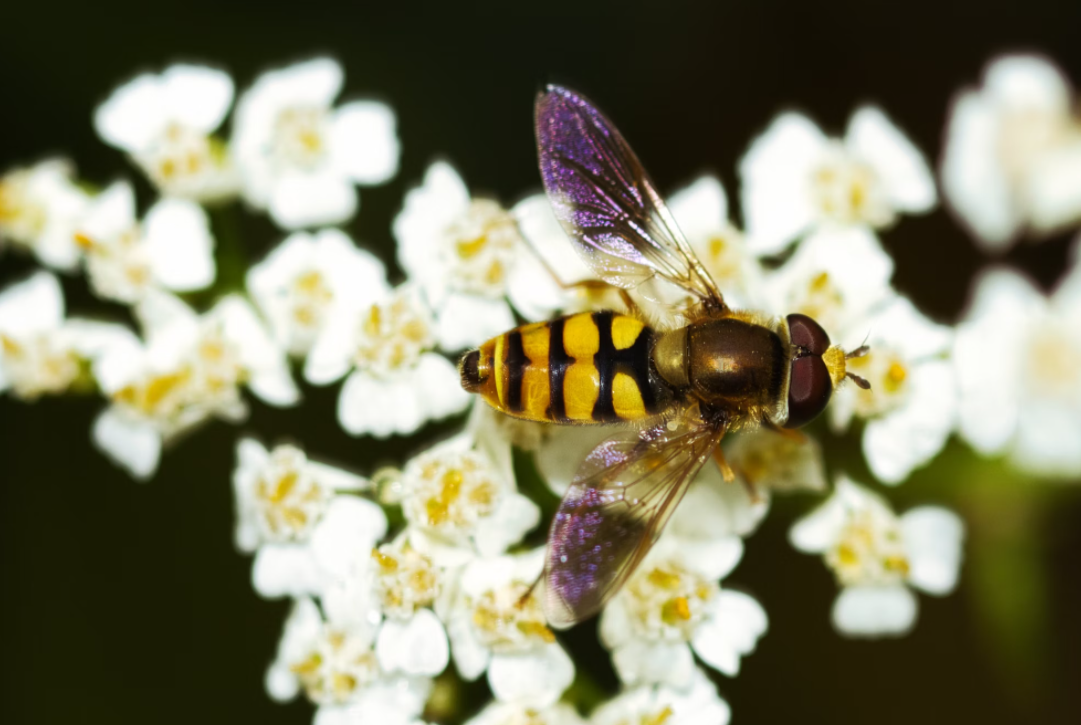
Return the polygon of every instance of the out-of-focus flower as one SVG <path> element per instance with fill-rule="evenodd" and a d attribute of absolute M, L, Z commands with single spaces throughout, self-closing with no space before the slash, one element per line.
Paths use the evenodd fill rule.
<path fill-rule="evenodd" d="M 265 209 L 279 226 L 290 229 L 341 223 L 354 216 L 359 202 L 354 184 L 375 185 L 389 180 L 397 171 L 400 152 L 394 112 L 383 103 L 368 101 L 346 103 L 336 108 L 332 106 L 343 84 L 343 72 L 338 62 L 324 57 L 263 74 L 239 100 L 235 117 L 233 148 L 242 180 L 244 198 L 256 208 Z"/>
<path fill-rule="evenodd" d="M 1081 326 L 1081 265 L 1075 264 L 1072 272 L 1065 276 L 1049 299 L 1021 274 L 1005 268 L 989 270 L 978 278 L 969 308 L 957 329 L 954 357 L 960 394 L 960 433 L 972 446 L 985 455 L 1005 453 L 1019 467 L 1038 474 L 1065 477 L 1081 476 L 1081 355 L 1081 344 L 1076 335 Z"/>
<path fill-rule="evenodd" d="M 521 555 L 474 560 L 466 566 L 459 581 L 459 591 L 444 615 L 451 641 L 453 658 L 461 676 L 470 681 L 487 671 L 489 685 L 497 700 L 541 709 L 555 703 L 574 678 L 574 664 L 549 629 L 537 597 L 521 600 L 539 576 L 543 567 L 544 549 L 540 548 Z"/>
<path fill-rule="evenodd" d="M 847 381 L 835 391 L 829 409 L 831 423 L 836 431 L 846 430 L 854 416 L 868 420 L 862 438 L 864 455 L 872 472 L 881 481 L 892 484 L 900 483 L 915 469 L 925 464 L 942 449 L 957 420 L 957 383 L 951 363 L 947 358 L 952 342 L 952 329 L 930 322 L 906 298 L 898 297 L 869 319 L 862 338 L 859 331 L 837 341 L 850 350 L 866 342 L 871 347 L 867 355 L 847 360 L 847 369 L 866 379 L 872 387 L 867 391 Z"/>
<path fill-rule="evenodd" d="M 794 525 L 789 537 L 796 548 L 807 553 L 822 554 L 843 589 L 833 605 L 832 619 L 837 631 L 853 637 L 897 636 L 907 633 L 916 622 L 917 600 L 906 584 L 933 595 L 948 595 L 955 586 L 961 559 L 963 524 L 955 514 L 943 508 L 927 506 L 912 509 L 898 518 L 880 496 L 841 476 L 828 502 Z"/>
<path fill-rule="evenodd" d="M 962 90 L 954 100 L 946 130 L 941 172 L 947 202 L 986 250 L 1002 251 L 1025 229 L 1043 234 L 1081 221 L 1081 119 L 1076 115 L 1072 91 L 1061 71 L 1041 56 L 1018 55 L 998 58 L 985 67 L 982 88 Z"/>
<path fill-rule="evenodd" d="M 397 494 L 408 526 L 407 533 L 411 545 L 441 566 L 460 565 L 478 556 L 491 557 L 503 553 L 539 522 L 539 509 L 531 500 L 517 492 L 509 444 L 488 427 L 483 416 L 475 413 L 466 431 L 417 455 L 407 463 L 401 474 Z"/>
<path fill-rule="evenodd" d="M 378 437 L 415 432 L 424 422 L 460 412 L 468 406 L 470 398 L 461 387 L 459 376 L 453 364 L 432 350 L 435 345 L 432 316 L 416 287 L 401 286 L 367 303 L 367 307 L 340 306 L 327 320 L 307 359 L 304 372 L 306 380 L 317 385 L 328 384 L 349 373 L 339 396 L 338 417 L 344 429 L 353 435 L 370 434 Z"/>
<path fill-rule="evenodd" d="M 877 309 L 884 305 L 896 294 L 889 283 L 894 269 L 893 260 L 882 249 L 870 231 L 858 227 L 846 230 L 832 230 L 815 233 L 800 243 L 792 257 L 781 267 L 767 276 L 766 293 L 769 311 L 780 315 L 803 313 L 815 319 L 835 342 L 867 334 L 869 317 Z"/>
<path fill-rule="evenodd" d="M 728 204 L 725 192 L 719 181 L 711 176 L 704 176 L 671 196 L 668 201 L 672 213 L 691 246 L 724 295 L 726 304 L 736 309 L 750 308 L 754 309 L 762 307 L 762 268 L 750 251 L 742 233 L 728 219 Z"/>
<path fill-rule="evenodd" d="M 543 708 L 532 708 L 515 704 L 493 701 L 474 717 L 467 721 L 465 725 L 586 725 L 581 716 L 567 703 L 559 703 Z"/>
<path fill-rule="evenodd" d="M 73 270 L 80 260 L 80 251 L 75 242 L 74 235 L 79 220 L 89 207 L 89 196 L 73 182 L 73 167 L 68 161 L 52 158 L 29 167 L 10 170 L 0 178 L 0 241 L 8 241 L 31 250 L 44 265 L 66 271 Z"/>
<path fill-rule="evenodd" d="M 254 589 L 265 597 L 322 593 L 330 581 L 345 577 L 354 558 L 372 548 L 386 533 L 387 522 L 380 506 L 347 493 L 368 488 L 367 480 L 346 471 L 309 460 L 300 449 L 289 445 L 279 446 L 270 452 L 254 439 L 244 438 L 239 442 L 233 480 L 237 509 L 236 545 L 242 551 L 256 554 L 252 574 Z"/>
<path fill-rule="evenodd" d="M 227 149 L 221 140 L 212 135 L 225 119 L 234 98 L 234 83 L 227 73 L 210 67 L 176 64 L 157 74 L 142 74 L 116 89 L 95 111 L 94 124 L 98 135 L 107 143 L 128 153 L 163 193 L 202 201 L 217 200 L 234 195 L 238 191 L 239 183 Z"/>
<path fill-rule="evenodd" d="M 38 272 L 29 278 L 0 292 L 0 391 L 9 389 L 17 396 L 25 400 L 33 400 L 42 395 L 63 393 L 84 375 L 88 377 L 90 364 L 116 347 L 124 347 L 134 342 L 134 335 L 123 326 L 78 319 L 65 320 L 63 295 L 58 280 L 50 273 Z"/>
<path fill-rule="evenodd" d="M 767 626 L 766 614 L 756 601 L 743 593 L 722 589 L 718 582 L 738 564 L 742 549 L 742 543 L 734 536 L 687 540 L 673 527 L 661 539 L 623 589 L 606 608 L 601 619 L 601 638 L 613 652 L 613 663 L 624 684 L 663 683 L 682 689 L 690 685 L 695 671 L 692 652 L 713 668 L 732 676 L 738 674 L 740 657 L 751 652 Z"/>
<path fill-rule="evenodd" d="M 515 322 L 506 297 L 528 317 L 544 317 L 559 306 L 562 300 L 559 288 L 523 239 L 514 216 L 493 200 L 471 197 L 463 181 L 450 165 L 436 161 L 426 172 L 423 184 L 408 193 L 402 210 L 394 222 L 394 233 L 398 242 L 398 260 L 413 280 L 421 287 L 436 316 L 436 338 L 443 349 L 452 352 L 476 345 L 513 327 Z"/>
<path fill-rule="evenodd" d="M 727 703 L 719 697 L 715 686 L 701 669 L 695 668 L 691 685 L 686 688 L 675 688 L 665 685 L 642 685 L 626 691 L 598 708 L 589 720 L 592 725 L 617 725 L 662 723 L 666 725 L 727 725 L 731 718 L 731 711 Z"/>
<path fill-rule="evenodd" d="M 299 396 L 282 352 L 276 348 L 247 301 L 229 295 L 201 317 L 178 299 L 159 293 L 144 299 L 138 310 L 147 336 L 145 346 L 134 341 L 112 349 L 96 363 L 94 371 L 102 389 L 113 404 L 94 423 L 93 436 L 95 444 L 138 479 L 146 479 L 157 469 L 162 445 L 170 439 L 213 416 L 236 422 L 246 416 L 247 408 L 240 396 L 239 385 L 246 384 L 255 394 L 270 404 L 284 406 L 294 404 Z"/>
<path fill-rule="evenodd" d="M 742 199 L 749 246 L 756 254 L 775 254 L 806 232 L 827 227 L 859 227 L 877 229 L 891 225 L 899 213 L 924 213 L 937 203 L 933 177 L 922 154 L 879 109 L 865 105 L 852 114 L 844 140 L 828 138 L 809 118 L 797 113 L 783 113 L 753 143 L 741 163 Z"/>
<path fill-rule="evenodd" d="M 182 199 L 163 199 L 151 207 L 141 225 L 136 218 L 134 192 L 127 182 L 117 182 L 96 197 L 80 223 L 75 237 L 84 250 L 90 282 L 95 292 L 102 297 L 128 303 L 138 302 L 151 290 L 158 289 L 182 292 L 204 289 L 214 281 L 216 270 L 212 249 L 214 244 L 205 212 L 196 203 Z"/>
<path fill-rule="evenodd" d="M 379 622 L 378 617 L 372 618 L 364 611 L 342 605 L 347 602 L 324 601 L 325 618 L 312 599 L 300 598 L 286 623 L 276 658 L 267 672 L 266 683 L 267 691 L 273 699 L 284 702 L 293 699 L 301 690 L 317 707 L 314 725 L 345 725 L 358 722 L 370 722 L 391 725 L 406 725 L 421 713 L 432 684 L 427 678 L 392 676 L 381 671 L 374 647 L 374 638 Z"/>
<path fill-rule="evenodd" d="M 246 277 L 248 291 L 268 321 L 278 344 L 293 355 L 302 356 L 307 354 L 327 321 L 338 308 L 355 311 L 382 296 L 387 290 L 384 266 L 372 254 L 358 248 L 347 235 L 336 229 L 328 229 L 311 234 L 301 232 L 290 235 L 261 262 L 250 269 Z"/>

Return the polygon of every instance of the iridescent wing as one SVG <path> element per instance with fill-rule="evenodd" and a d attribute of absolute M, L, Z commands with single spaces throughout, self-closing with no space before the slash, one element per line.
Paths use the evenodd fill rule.
<path fill-rule="evenodd" d="M 606 282 L 625 289 L 637 288 L 655 278 L 661 278 L 690 294 L 696 302 L 724 308 L 722 295 L 689 246 L 642 165 L 614 125 L 584 97 L 554 84 L 537 97 L 535 118 L 539 163 L 543 182 L 557 218 L 589 266 Z M 645 296 L 657 302 L 656 296 L 644 292 Z"/>
<path fill-rule="evenodd" d="M 622 433 L 601 443 L 584 460 L 562 501 L 550 527 L 543 582 L 543 602 L 548 621 L 553 627 L 564 628 L 593 615 L 621 588 L 652 547 L 695 476 L 725 434 L 725 422 L 684 423 L 671 431 L 665 421 L 645 431 Z"/>

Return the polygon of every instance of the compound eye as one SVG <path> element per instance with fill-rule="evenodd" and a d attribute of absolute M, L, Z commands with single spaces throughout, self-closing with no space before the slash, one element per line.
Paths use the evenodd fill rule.
<path fill-rule="evenodd" d="M 828 335 L 818 323 L 807 315 L 794 313 L 787 316 L 787 320 L 789 327 L 791 344 L 815 355 L 823 355 L 830 346 L 830 340 Z"/>
<path fill-rule="evenodd" d="M 788 402 L 788 418 L 785 428 L 798 428 L 810 422 L 824 410 L 830 399 L 832 392 L 832 383 L 827 369 L 822 359 L 816 355 L 809 355 L 792 360 Z"/>

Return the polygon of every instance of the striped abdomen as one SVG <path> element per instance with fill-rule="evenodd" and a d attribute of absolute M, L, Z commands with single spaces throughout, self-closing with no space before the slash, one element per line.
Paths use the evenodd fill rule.
<path fill-rule="evenodd" d="M 606 311 L 571 315 L 551 321 L 523 326 L 496 337 L 463 356 L 460 365 L 463 387 L 482 396 L 491 406 L 512 416 L 534 420 L 576 424 L 600 423 L 642 419 L 663 411 L 671 399 L 671 393 L 651 369 L 650 356 L 655 333 L 635 318 Z"/>

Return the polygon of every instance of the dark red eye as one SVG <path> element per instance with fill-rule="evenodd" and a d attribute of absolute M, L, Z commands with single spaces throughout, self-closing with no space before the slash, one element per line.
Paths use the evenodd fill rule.
<path fill-rule="evenodd" d="M 830 341 L 829 337 L 822 327 L 813 319 L 803 314 L 794 313 L 787 316 L 787 320 L 789 327 L 791 344 L 802 349 L 807 353 L 818 355 L 823 355 L 830 346 Z"/>
<path fill-rule="evenodd" d="M 792 361 L 788 403 L 789 413 L 785 428 L 798 428 L 810 422 L 824 410 L 830 399 L 832 391 L 832 383 L 827 369 L 822 359 L 817 355 L 808 355 Z M 811 321 L 820 332 L 822 329 Z"/>

